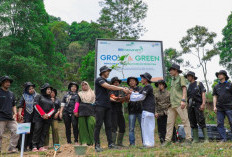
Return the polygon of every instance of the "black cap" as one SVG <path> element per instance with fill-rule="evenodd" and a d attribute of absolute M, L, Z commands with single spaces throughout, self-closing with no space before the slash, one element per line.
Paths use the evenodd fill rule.
<path fill-rule="evenodd" d="M 77 92 L 79 88 L 79 85 L 75 82 L 70 82 L 68 86 L 68 90 L 71 90 L 72 85 L 75 85 L 77 88 Z"/>
<path fill-rule="evenodd" d="M 136 81 L 136 87 L 139 83 L 139 82 L 138 78 L 134 77 L 128 77 L 127 80 L 127 84 L 129 85 L 130 80 L 133 79 Z"/>
<path fill-rule="evenodd" d="M 10 81 L 11 84 L 13 81 L 9 76 L 2 76 L 0 79 L 0 85 L 2 85 L 2 83 L 6 80 Z"/>
<path fill-rule="evenodd" d="M 229 76 L 228 76 L 226 71 L 224 70 L 220 70 L 220 71 L 215 73 L 215 74 L 217 78 L 219 74 L 223 74 L 227 77 L 224 79 L 228 80 L 229 78 Z"/>
<path fill-rule="evenodd" d="M 35 84 L 32 84 L 31 82 L 27 82 L 24 84 L 24 88 L 30 87 L 31 86 L 35 88 Z"/>
<path fill-rule="evenodd" d="M 155 82 L 155 86 L 158 87 L 159 84 L 163 84 L 166 89 L 167 87 L 167 85 L 165 81 L 163 80 L 157 80 L 159 81 Z"/>
<path fill-rule="evenodd" d="M 104 72 L 108 71 L 111 72 L 113 70 L 111 69 L 106 66 L 102 66 L 100 69 L 100 75 Z"/>
<path fill-rule="evenodd" d="M 44 83 L 46 84 L 42 85 L 40 89 L 42 94 L 46 94 L 46 89 L 49 88 L 53 89 L 49 83 Z"/>
<path fill-rule="evenodd" d="M 120 85 L 122 81 L 117 77 L 113 77 L 111 80 L 111 84 L 112 84 L 116 81 L 118 81 Z"/>
<path fill-rule="evenodd" d="M 149 73 L 145 72 L 147 73 L 145 73 L 141 75 L 140 76 L 148 80 L 149 83 L 153 82 L 151 81 L 152 77 Z"/>
<path fill-rule="evenodd" d="M 170 67 L 168 71 L 172 70 L 170 69 L 175 69 L 180 73 L 182 73 L 182 70 L 180 70 L 180 66 L 174 63 L 173 63 L 171 67 Z"/>
<path fill-rule="evenodd" d="M 188 74 L 189 75 L 194 77 L 194 80 L 197 80 L 199 78 L 197 77 L 196 77 L 194 72 L 190 71 L 183 77 L 187 78 Z"/>

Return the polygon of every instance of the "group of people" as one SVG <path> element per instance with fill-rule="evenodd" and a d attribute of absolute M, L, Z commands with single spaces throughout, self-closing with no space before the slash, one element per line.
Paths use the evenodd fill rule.
<path fill-rule="evenodd" d="M 204 114 L 204 110 L 206 103 L 206 91 L 202 82 L 196 81 L 197 79 L 194 72 L 190 71 L 185 75 L 181 76 L 180 66 L 176 64 L 172 64 L 168 71 L 172 77 L 170 92 L 167 89 L 167 83 L 163 80 L 158 80 L 154 85 L 159 89 L 154 92 L 152 84 L 152 77 L 148 72 L 140 75 L 143 87 L 139 85 L 138 77 L 132 77 L 127 78 L 127 83 L 128 87 L 121 87 L 121 80 L 117 77 L 113 77 L 110 83 L 106 82 L 112 70 L 106 66 L 100 67 L 100 75 L 95 81 L 95 93 L 86 81 L 81 82 L 81 89 L 79 92 L 79 85 L 75 82 L 69 83 L 67 92 L 63 97 L 61 102 L 57 97 L 57 90 L 53 88 L 50 84 L 46 83 L 40 88 L 40 95 L 35 90 L 35 85 L 30 82 L 26 82 L 24 86 L 24 90 L 17 106 L 15 96 L 9 89 L 13 80 L 7 76 L 1 76 L 0 81 L 0 151 L 4 131 L 7 127 L 11 132 L 11 136 L 9 152 L 17 152 L 21 145 L 20 136 L 16 134 L 17 127 L 18 123 L 31 123 L 31 129 L 30 134 L 27 134 L 25 140 L 24 151 L 31 150 L 34 152 L 47 150 L 49 143 L 49 129 L 52 128 L 52 132 L 53 144 L 59 144 L 59 121 L 63 120 L 65 125 L 66 138 L 68 144 L 83 145 L 90 146 L 95 145 L 95 151 L 99 152 L 103 151 L 100 145 L 100 133 L 103 123 L 104 123 L 109 149 L 116 149 L 118 146 L 123 147 L 123 140 L 125 132 L 125 120 L 123 110 L 123 103 L 128 103 L 129 123 L 129 140 L 130 146 L 135 146 L 135 125 L 137 120 L 141 129 L 141 134 L 143 147 L 154 147 L 155 143 L 154 135 L 155 131 L 155 119 L 157 119 L 159 139 L 163 146 L 169 145 L 177 140 L 175 125 L 177 116 L 179 115 L 184 126 L 186 136 L 185 143 L 187 144 L 199 142 L 198 131 L 198 126 L 201 128 L 204 135 L 204 142 L 209 142 Z M 225 115 L 228 119 L 232 129 L 232 85 L 228 80 L 229 78 L 226 71 L 222 70 L 216 73 L 219 83 L 213 88 L 213 100 L 214 110 L 217 115 L 218 130 L 223 142 L 227 141 L 225 132 L 224 123 Z M 71 128 L 73 128 L 74 141 L 71 140 Z M 190 133 L 192 128 L 193 136 Z"/>

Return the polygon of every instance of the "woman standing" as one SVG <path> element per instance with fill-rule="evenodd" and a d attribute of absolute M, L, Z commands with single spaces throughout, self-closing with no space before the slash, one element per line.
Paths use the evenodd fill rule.
<path fill-rule="evenodd" d="M 76 82 L 71 82 L 68 86 L 68 90 L 69 90 L 65 96 L 63 98 L 61 105 L 60 118 L 63 118 L 65 124 L 66 132 L 67 143 L 69 144 L 73 143 L 71 141 L 71 124 L 73 128 L 74 139 L 75 139 L 74 141 L 77 146 L 78 142 L 78 117 L 75 116 L 74 113 L 75 104 L 80 101 L 79 100 L 78 91 L 79 87 Z"/>
<path fill-rule="evenodd" d="M 52 89 L 51 96 L 52 101 L 54 102 L 55 110 L 53 119 L 51 124 L 52 132 L 53 145 L 55 144 L 59 144 L 59 140 L 58 121 L 60 120 L 59 116 L 60 112 L 61 104 L 60 100 L 57 97 L 57 91 L 56 89 Z M 47 133 L 45 141 L 45 145 L 48 149 L 49 143 L 49 133 L 50 135 L 49 131 L 48 134 Z"/>
<path fill-rule="evenodd" d="M 93 145 L 94 143 L 94 130 L 95 124 L 94 109 L 93 104 L 95 101 L 95 94 L 86 81 L 83 81 L 81 84 L 82 89 L 83 90 L 78 93 L 80 97 L 79 105 L 79 109 L 78 107 L 78 103 L 75 107 L 75 109 L 74 111 L 75 115 L 79 117 L 79 134 L 80 144 L 86 145 Z"/>
<path fill-rule="evenodd" d="M 33 145 L 33 152 L 37 152 L 39 148 L 39 151 L 45 151 L 44 144 L 47 133 L 48 135 L 49 130 L 52 120 L 52 115 L 53 115 L 55 110 L 54 106 L 54 102 L 51 99 L 51 93 L 52 87 L 47 83 L 45 83 L 41 88 L 41 95 L 36 96 L 34 103 L 34 108 L 35 106 L 36 111 L 33 118 L 33 123 L 34 121 L 35 125 L 32 143 Z"/>
<path fill-rule="evenodd" d="M 20 100 L 18 107 L 18 121 L 24 123 L 31 123 L 31 127 L 30 134 L 26 134 L 25 139 L 24 147 L 24 151 L 27 151 L 32 149 L 32 141 L 34 125 L 33 121 L 34 109 L 34 100 L 37 94 L 35 91 L 35 85 L 30 82 L 26 82 L 24 85 L 24 91 Z M 21 146 L 21 140 L 19 140 L 18 147 L 20 150 Z"/>

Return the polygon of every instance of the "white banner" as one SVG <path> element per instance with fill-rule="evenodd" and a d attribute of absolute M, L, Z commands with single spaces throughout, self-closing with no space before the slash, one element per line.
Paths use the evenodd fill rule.
<path fill-rule="evenodd" d="M 156 81 L 164 78 L 164 69 L 162 45 L 162 41 L 147 41 L 117 40 L 97 39 L 96 56 L 96 68 L 95 77 L 98 77 L 100 73 L 99 68 L 105 65 L 111 68 L 116 65 L 118 65 L 116 69 L 113 69 L 110 74 L 109 81 L 113 77 L 117 76 L 120 80 L 126 81 L 127 78 L 131 76 L 136 77 L 141 81 L 140 75 L 146 72 L 150 73 L 152 76 L 152 81 Z M 120 63 L 119 58 L 126 55 L 127 56 L 124 61 L 126 62 L 124 66 L 119 64 Z"/>

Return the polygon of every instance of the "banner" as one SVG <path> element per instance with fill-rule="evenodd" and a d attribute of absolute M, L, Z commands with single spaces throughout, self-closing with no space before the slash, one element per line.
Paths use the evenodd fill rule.
<path fill-rule="evenodd" d="M 162 41 L 152 41 L 130 40 L 117 40 L 97 39 L 96 48 L 96 62 L 95 77 L 99 77 L 100 72 L 99 68 L 105 65 L 111 68 L 114 67 L 114 68 L 110 74 L 109 81 L 113 77 L 117 76 L 120 80 L 126 81 L 126 77 L 127 78 L 131 76 L 137 77 L 141 81 L 140 75 L 146 72 L 150 73 L 152 76 L 152 81 L 156 81 L 160 79 L 164 79 L 164 63 L 163 58 Z M 124 58 L 123 63 L 121 65 L 119 59 L 123 57 L 121 56 L 125 56 L 125 60 Z"/>

